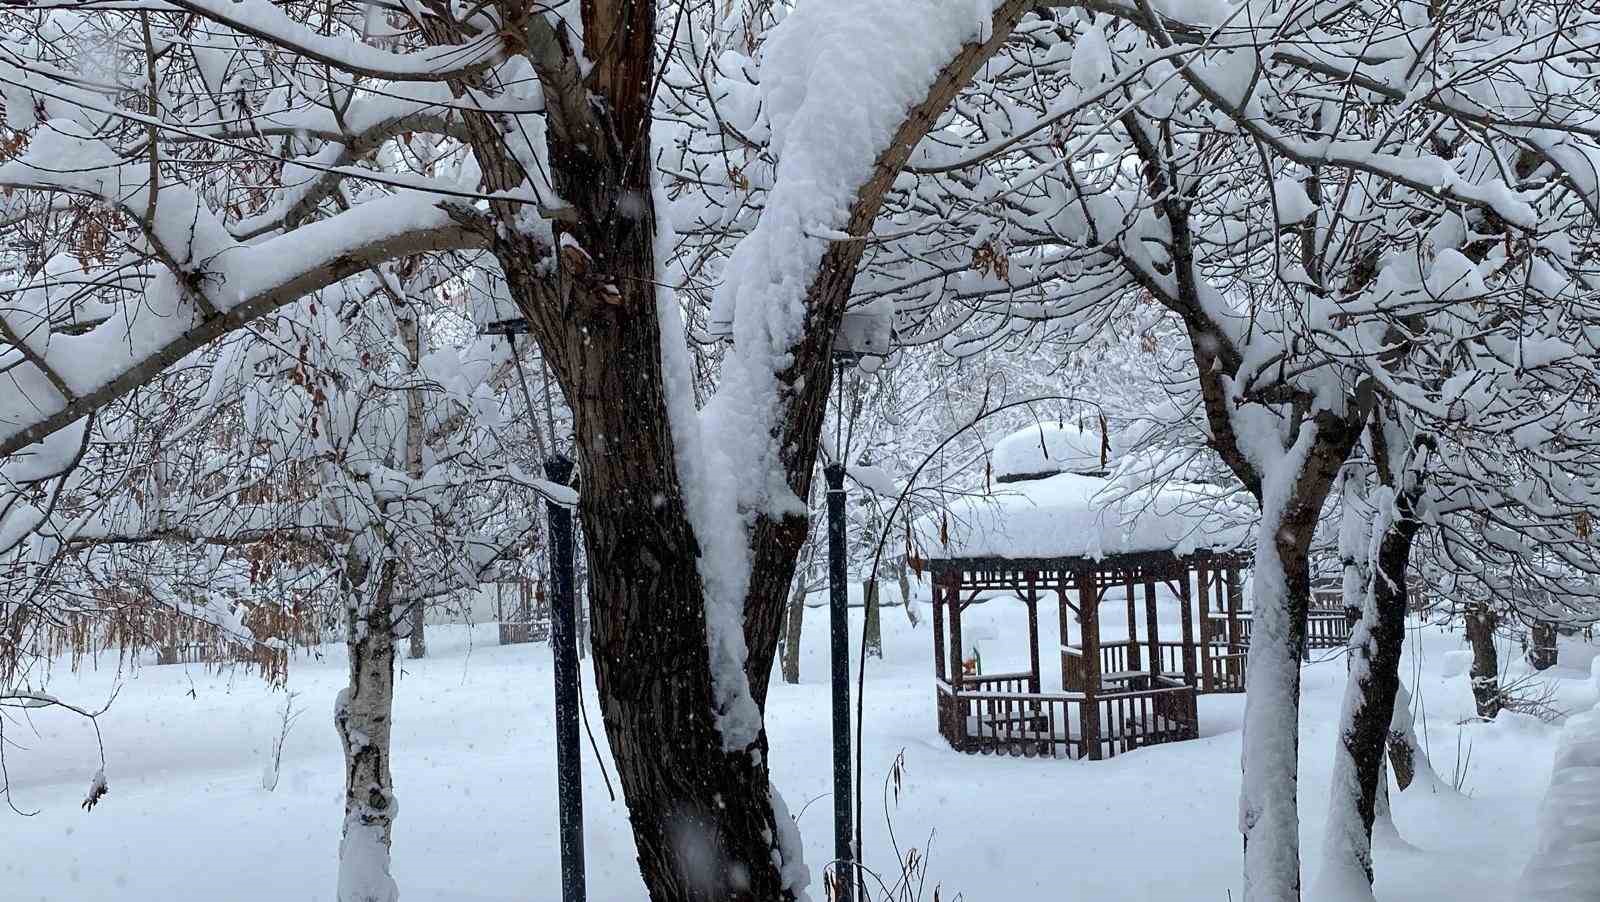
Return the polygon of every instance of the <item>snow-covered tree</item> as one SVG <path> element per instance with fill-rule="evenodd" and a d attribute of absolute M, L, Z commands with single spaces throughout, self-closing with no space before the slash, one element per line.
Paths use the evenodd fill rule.
<path fill-rule="evenodd" d="M 485 561 L 513 546 L 489 539 L 475 556 L 439 540 L 453 516 L 501 538 L 496 499 L 461 496 L 492 477 L 452 450 L 418 460 L 419 312 L 451 288 L 442 277 L 416 293 L 394 281 L 408 261 L 435 257 L 481 301 L 480 319 L 524 318 L 568 410 L 578 459 L 598 690 L 648 889 L 655 899 L 798 898 L 808 881 L 791 819 L 770 783 L 763 712 L 833 386 L 832 344 L 847 307 L 892 308 L 905 343 L 963 356 L 1054 340 L 1073 348 L 1143 315 L 1181 330 L 1188 371 L 1133 420 L 1184 426 L 1146 449 L 1160 466 L 1201 435 L 1223 467 L 1215 484 L 1257 500 L 1256 591 L 1240 804 L 1247 900 L 1299 898 L 1297 714 L 1315 529 L 1352 455 L 1381 470 L 1376 538 L 1425 514 L 1493 520 L 1482 534 L 1508 547 L 1504 523 L 1545 528 L 1544 559 L 1575 553 L 1594 492 L 1587 470 L 1589 397 L 1566 397 L 1560 383 L 1594 356 L 1592 245 L 1597 216 L 1595 14 L 1559 0 L 1209 4 L 923 0 L 691 3 L 567 0 L 547 6 L 175 0 L 160 6 L 89 2 L 7 11 L 1 216 L 8 224 L 0 452 L 6 455 L 0 547 L 42 535 L 36 563 L 91 505 L 82 458 L 102 417 L 166 372 L 278 311 L 340 376 L 284 389 L 282 371 L 256 376 L 322 441 L 360 454 L 318 462 L 345 544 L 331 559 L 347 611 L 354 680 L 382 688 L 392 676 L 394 614 L 424 592 L 402 573 L 405 559 Z M 386 898 L 383 806 L 357 801 L 342 899 Z M 1372 876 L 1358 835 L 1338 865 L 1358 892 Z M 1393 692 L 1364 692 L 1365 722 L 1389 724 Z M 1370 768 L 1359 768 L 1354 820 L 1370 831 Z M 1407 500 L 1425 448 L 1434 501 Z M 385 710 L 352 692 L 344 711 L 375 726 Z M 381 364 L 353 364 L 346 344 L 385 344 Z M 388 799 L 381 763 L 350 777 Z"/>

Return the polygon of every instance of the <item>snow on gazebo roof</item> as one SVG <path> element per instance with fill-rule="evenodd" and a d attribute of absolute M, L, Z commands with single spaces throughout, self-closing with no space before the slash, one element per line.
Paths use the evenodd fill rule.
<path fill-rule="evenodd" d="M 1032 479 L 1059 473 L 1102 473 L 1109 467 L 1109 453 L 1102 453 L 1104 439 L 1100 429 L 1077 424 L 1042 423 L 1026 427 L 1003 438 L 996 443 L 992 452 L 991 463 L 995 477 L 1002 482 Z"/>
<path fill-rule="evenodd" d="M 1201 486 L 1132 487 L 1108 479 L 1063 472 L 1046 478 L 1006 484 L 987 497 L 964 497 L 952 503 L 946 511 L 920 518 L 914 526 L 919 544 L 930 559 L 1103 559 L 1114 556 L 1167 551 L 1181 557 L 1200 551 L 1234 553 L 1247 543 L 1250 535 L 1248 515 Z"/>

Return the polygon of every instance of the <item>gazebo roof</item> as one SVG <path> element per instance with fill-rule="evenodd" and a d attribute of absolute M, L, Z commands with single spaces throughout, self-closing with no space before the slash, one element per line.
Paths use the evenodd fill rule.
<path fill-rule="evenodd" d="M 1200 552 L 1233 553 L 1245 546 L 1250 537 L 1247 511 L 1234 510 L 1199 486 L 1129 487 L 1107 479 L 1062 472 L 1045 478 L 1004 484 L 987 497 L 964 497 L 951 504 L 946 515 L 934 514 L 916 521 L 917 539 L 933 561 L 956 560 L 1102 561 L 1123 556 L 1147 557 L 1153 552 L 1185 557 Z M 941 522 L 947 539 L 941 542 Z"/>

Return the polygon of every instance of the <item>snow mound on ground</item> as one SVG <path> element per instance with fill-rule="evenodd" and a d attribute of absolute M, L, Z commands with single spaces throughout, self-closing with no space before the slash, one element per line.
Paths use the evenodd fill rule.
<path fill-rule="evenodd" d="M 1102 458 L 1102 435 L 1098 429 L 1060 424 L 1045 423 L 1024 428 L 1003 438 L 993 447 L 992 462 L 994 475 L 1001 479 L 1038 476 L 1060 473 L 1083 473 L 1104 471 L 1109 463 L 1109 454 Z"/>
<path fill-rule="evenodd" d="M 1538 843 L 1523 876 L 1524 898 L 1532 902 L 1576 902 L 1600 898 L 1600 705 L 1595 709 L 1568 719 L 1557 746 L 1549 790 L 1541 807 Z"/>
<path fill-rule="evenodd" d="M 1047 478 L 1005 485 L 990 496 L 959 498 L 944 512 L 918 519 L 915 528 L 920 545 L 932 558 L 1014 558 L 1085 557 L 1097 559 L 1112 555 L 1149 551 L 1171 551 L 1182 556 L 1201 549 L 1234 550 L 1250 541 L 1249 513 L 1196 487 L 1131 488 L 1104 479 L 1064 472 Z"/>

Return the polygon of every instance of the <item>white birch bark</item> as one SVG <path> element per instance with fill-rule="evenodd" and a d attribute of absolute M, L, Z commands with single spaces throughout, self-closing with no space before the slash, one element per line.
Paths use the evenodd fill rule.
<path fill-rule="evenodd" d="M 385 559 L 376 572 L 353 549 L 343 584 L 347 594 L 346 621 L 350 682 L 335 701 L 335 722 L 344 752 L 346 771 L 345 813 L 341 843 L 337 895 L 338 902 L 396 902 L 400 893 L 390 871 L 390 849 L 397 808 L 389 766 L 395 649 L 392 624 L 392 601 L 396 574 L 393 559 Z"/>

